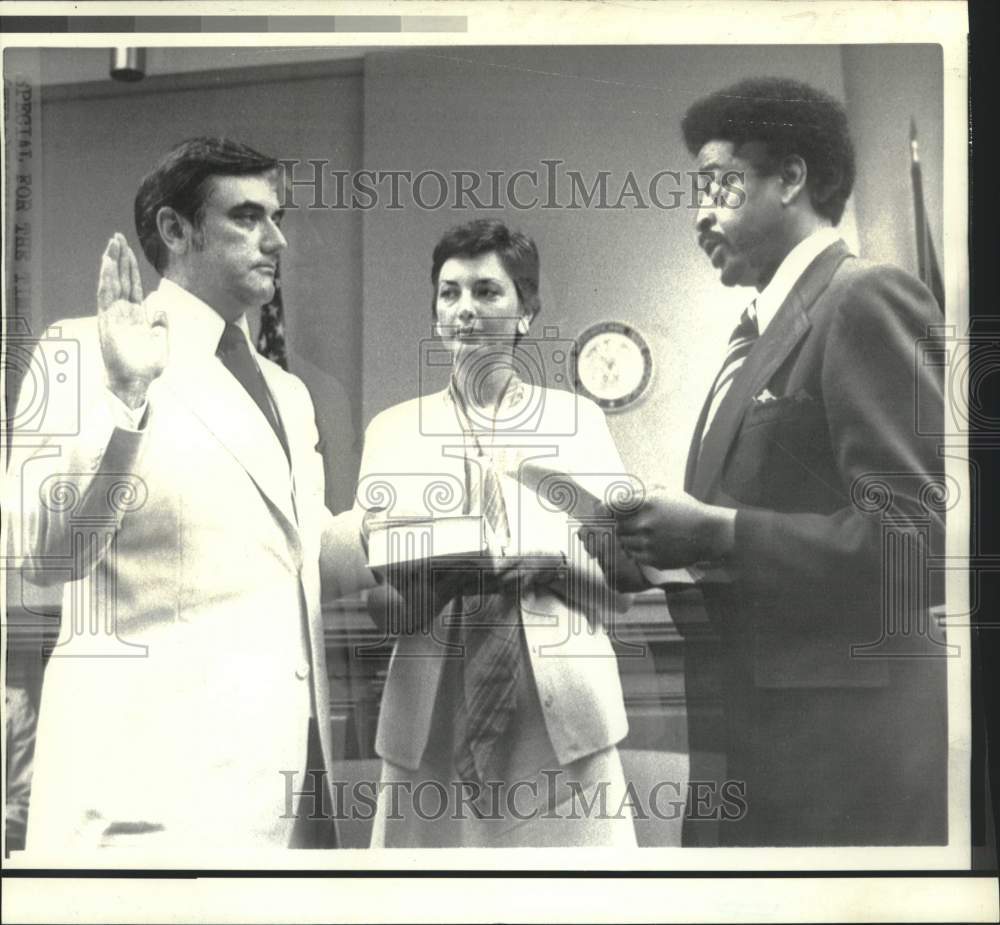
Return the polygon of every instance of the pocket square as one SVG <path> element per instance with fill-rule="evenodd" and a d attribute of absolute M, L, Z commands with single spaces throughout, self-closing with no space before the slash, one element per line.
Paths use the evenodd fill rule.
<path fill-rule="evenodd" d="M 764 403 L 776 400 L 777 396 L 773 395 L 766 387 L 752 400 L 756 403 Z"/>

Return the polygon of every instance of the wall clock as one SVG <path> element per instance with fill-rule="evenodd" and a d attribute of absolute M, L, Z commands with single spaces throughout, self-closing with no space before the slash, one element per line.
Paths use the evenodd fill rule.
<path fill-rule="evenodd" d="M 574 371 L 577 390 L 593 400 L 605 410 L 621 410 L 639 399 L 649 385 L 653 370 L 652 355 L 646 341 L 636 329 L 622 322 L 604 321 L 589 327 L 577 338 L 574 356 Z"/>

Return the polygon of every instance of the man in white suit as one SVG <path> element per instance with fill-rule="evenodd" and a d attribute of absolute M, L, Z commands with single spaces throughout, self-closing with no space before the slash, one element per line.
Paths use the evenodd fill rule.
<path fill-rule="evenodd" d="M 143 181 L 136 197 L 136 227 L 143 250 L 162 277 L 159 288 L 144 300 L 136 259 L 122 235 L 114 235 L 102 256 L 96 316 L 59 323 L 61 340 L 79 344 L 79 423 L 74 436 L 40 436 L 18 450 L 10 467 L 12 543 L 25 576 L 40 583 L 65 582 L 62 628 L 44 679 L 27 841 L 28 851 L 59 852 L 123 845 L 141 846 L 172 859 L 294 844 L 295 791 L 311 789 L 305 777 L 310 722 L 317 731 L 324 767 L 330 769 L 329 699 L 320 608 L 320 578 L 337 584 L 333 593 L 350 593 L 372 580 L 362 557 L 355 514 L 335 518 L 327 511 L 312 403 L 303 383 L 250 349 L 245 315 L 271 300 L 278 257 L 284 247 L 276 161 L 232 140 L 199 138 L 177 145 Z"/>

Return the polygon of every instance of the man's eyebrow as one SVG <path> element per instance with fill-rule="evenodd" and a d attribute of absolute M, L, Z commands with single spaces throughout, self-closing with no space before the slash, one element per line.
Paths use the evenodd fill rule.
<path fill-rule="evenodd" d="M 250 200 L 246 200 L 232 206 L 227 213 L 231 215 L 246 214 L 263 215 L 268 214 L 268 209 L 262 204 L 258 202 Z M 279 220 L 285 215 L 286 211 L 284 208 L 277 208 L 271 215 Z"/>
<path fill-rule="evenodd" d="M 243 212 L 249 212 L 264 213 L 265 209 L 262 204 L 250 200 L 246 200 L 232 206 L 229 210 L 230 213 Z"/>

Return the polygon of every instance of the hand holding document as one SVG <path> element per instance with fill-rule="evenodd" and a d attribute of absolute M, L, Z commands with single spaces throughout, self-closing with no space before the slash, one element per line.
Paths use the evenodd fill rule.
<path fill-rule="evenodd" d="M 611 520 L 616 512 L 632 511 L 641 503 L 644 496 L 642 482 L 628 475 L 607 473 L 582 474 L 565 472 L 534 459 L 523 461 L 514 474 L 521 483 L 535 493 L 543 507 L 553 511 L 559 510 L 568 517 L 581 522 Z"/>
<path fill-rule="evenodd" d="M 617 516 L 627 515 L 639 509 L 646 498 L 645 488 L 639 480 L 629 475 L 571 474 L 548 466 L 536 460 L 529 460 L 522 463 L 516 474 L 521 483 L 535 491 L 544 507 L 561 510 L 568 517 L 581 523 L 580 535 L 590 555 L 600 561 L 609 583 L 620 590 L 635 591 L 651 586 L 673 591 L 687 588 L 712 577 L 719 581 L 717 569 L 709 573 L 695 567 L 662 569 L 638 564 L 616 541 L 611 549 L 594 534 L 595 528 L 602 523 L 613 524 Z"/>
<path fill-rule="evenodd" d="M 571 522 L 578 522 L 577 534 L 588 554 L 600 564 L 606 583 L 617 591 L 630 592 L 639 591 L 649 586 L 649 580 L 616 540 L 615 514 L 634 511 L 644 499 L 644 489 L 640 481 L 628 475 L 619 473 L 567 473 L 535 460 L 529 460 L 522 463 L 516 475 L 520 482 L 536 494 L 541 505 L 548 510 L 559 511 Z"/>

